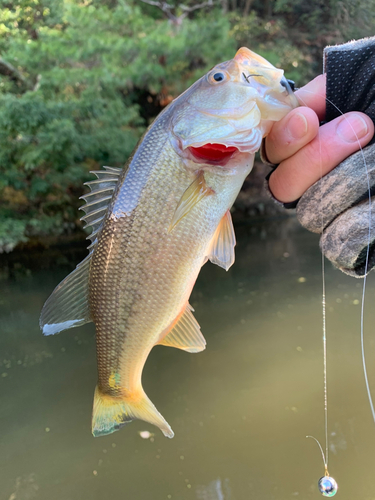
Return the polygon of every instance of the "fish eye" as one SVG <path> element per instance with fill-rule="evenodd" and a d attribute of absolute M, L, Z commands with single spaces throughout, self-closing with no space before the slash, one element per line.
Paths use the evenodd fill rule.
<path fill-rule="evenodd" d="M 223 82 L 227 82 L 230 78 L 230 77 L 226 71 L 224 70 L 213 69 L 210 73 L 208 73 L 207 77 L 210 84 L 213 85 L 219 84 Z"/>
<path fill-rule="evenodd" d="M 224 80 L 225 78 L 225 77 L 224 73 L 220 72 L 217 72 L 213 74 L 213 78 L 216 82 L 220 82 Z"/>

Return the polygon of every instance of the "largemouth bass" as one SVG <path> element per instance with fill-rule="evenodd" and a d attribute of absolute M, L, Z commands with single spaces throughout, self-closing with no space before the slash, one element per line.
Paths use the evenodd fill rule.
<path fill-rule="evenodd" d="M 88 257 L 57 286 L 42 310 L 40 324 L 44 334 L 48 335 L 92 321 L 96 327 L 98 382 L 94 397 L 92 428 L 94 436 L 109 434 L 135 418 L 157 425 L 166 436 L 173 437 L 173 431 L 144 392 L 141 381 L 143 367 L 152 348 L 159 344 L 194 352 L 203 351 L 206 343 L 188 300 L 202 265 L 208 260 L 228 270 L 234 261 L 235 236 L 229 211 L 253 165 L 255 153 L 274 122 L 286 115 L 298 103 L 281 71 L 247 48 L 241 48 L 233 59 L 218 65 L 170 104 L 155 120 L 143 136 L 124 169 L 105 168 L 95 173 L 98 180 L 87 183 L 92 191 L 85 195 L 84 219 L 92 231 Z"/>

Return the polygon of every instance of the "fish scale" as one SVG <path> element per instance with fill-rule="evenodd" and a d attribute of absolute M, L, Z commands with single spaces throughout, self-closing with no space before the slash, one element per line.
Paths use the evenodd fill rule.
<path fill-rule="evenodd" d="M 218 65 L 166 108 L 149 127 L 122 171 L 108 167 L 95 173 L 97 180 L 87 183 L 92 192 L 82 197 L 86 200 L 84 221 L 92 227 L 90 254 L 54 291 L 43 308 L 40 323 L 44 334 L 49 335 L 93 321 L 96 327 L 98 382 L 94 396 L 92 431 L 95 436 L 110 434 L 135 418 L 157 425 L 167 437 L 173 437 L 173 431 L 144 392 L 141 380 L 143 367 L 152 348 L 158 344 L 178 348 L 192 353 L 203 351 L 206 343 L 188 300 L 202 265 L 208 260 L 228 270 L 234 261 L 235 235 L 229 210 L 253 164 L 255 152 L 259 149 L 262 136 L 268 133 L 273 122 L 281 118 L 297 103 L 280 70 L 247 49 L 240 49 L 233 60 Z"/>
<path fill-rule="evenodd" d="M 217 215 L 218 220 L 212 222 L 212 229 L 203 240 L 202 229 L 207 232 L 206 225 L 199 222 L 207 217 L 201 207 L 197 214 L 193 213 L 176 228 L 175 234 L 168 234 L 167 230 L 177 202 L 191 182 L 192 176 L 181 169 L 181 160 L 169 144 L 162 152 L 159 158 L 151 157 L 148 161 L 157 165 L 144 186 L 138 186 L 143 191 L 131 220 L 123 216 L 114 222 L 110 216 L 105 222 L 98 247 L 92 260 L 90 278 L 93 288 L 98 288 L 97 296 L 90 301 L 97 330 L 97 338 L 116 338 L 117 359 L 114 366 L 109 359 L 98 353 L 99 376 L 99 387 L 104 389 L 110 375 L 114 370 L 122 372 L 122 383 L 131 392 L 138 388 L 140 381 L 138 365 L 144 360 L 155 343 L 185 305 L 193 284 L 192 269 L 197 276 L 202 264 L 202 252 L 212 237 L 213 232 L 227 208 Z M 134 186 L 126 181 L 117 193 L 115 208 L 126 211 L 127 191 Z M 102 315 L 96 313 L 96 303 L 101 308 L 113 310 L 111 321 L 103 321 Z M 134 168 L 143 168 L 142 154 Z M 108 281 L 109 288 L 103 286 L 104 281 Z M 112 269 L 112 273 L 103 273 L 107 269 Z M 123 332 L 118 332 L 121 324 Z M 121 198 L 125 200 L 122 207 Z M 206 210 L 211 213 L 209 205 Z M 113 244 L 113 234 L 116 240 Z"/>

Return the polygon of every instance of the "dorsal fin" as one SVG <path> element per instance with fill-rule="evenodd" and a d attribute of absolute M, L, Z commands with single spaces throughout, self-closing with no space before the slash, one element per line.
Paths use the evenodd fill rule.
<path fill-rule="evenodd" d="M 46 302 L 41 313 L 40 325 L 45 335 L 52 335 L 69 328 L 75 327 L 92 321 L 89 305 L 89 277 L 90 263 L 97 234 L 101 228 L 102 222 L 121 173 L 122 169 L 105 166 L 103 170 L 90 172 L 96 175 L 97 179 L 86 183 L 90 188 L 91 192 L 81 196 L 87 203 L 80 208 L 85 211 L 85 216 L 80 219 L 86 222 L 86 227 L 91 226 L 93 231 L 87 238 L 92 240 L 89 247 L 90 253 L 77 267 L 74 271 L 65 278 L 56 288 Z"/>
<path fill-rule="evenodd" d="M 88 248 L 92 248 L 93 243 L 95 242 L 96 236 L 99 231 L 114 191 L 121 173 L 123 169 L 105 166 L 104 170 L 92 171 L 90 173 L 94 174 L 98 179 L 84 183 L 90 188 L 91 192 L 84 195 L 80 198 L 85 200 L 86 204 L 80 207 L 86 214 L 80 219 L 86 222 L 85 228 L 91 225 L 92 229 L 92 233 L 86 238 L 91 240 L 91 244 Z"/>

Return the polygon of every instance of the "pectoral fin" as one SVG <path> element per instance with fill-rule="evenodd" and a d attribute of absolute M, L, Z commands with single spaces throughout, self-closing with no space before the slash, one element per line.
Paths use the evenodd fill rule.
<path fill-rule="evenodd" d="M 208 258 L 211 262 L 225 269 L 226 271 L 231 267 L 235 260 L 235 255 L 234 248 L 236 244 L 236 240 L 230 211 L 228 210 L 220 222 L 211 241 L 209 249 Z"/>
<path fill-rule="evenodd" d="M 200 172 L 196 178 L 186 190 L 182 196 L 178 204 L 176 209 L 172 220 L 168 229 L 168 232 L 171 232 L 181 219 L 187 215 L 194 207 L 196 204 L 207 196 L 213 194 L 213 190 L 207 186 L 204 177 L 203 172 Z"/>
<path fill-rule="evenodd" d="M 189 303 L 182 315 L 172 329 L 158 344 L 161 345 L 173 347 L 193 353 L 205 350 L 206 342 L 200 330 L 200 326 L 192 313 L 193 310 Z"/>

